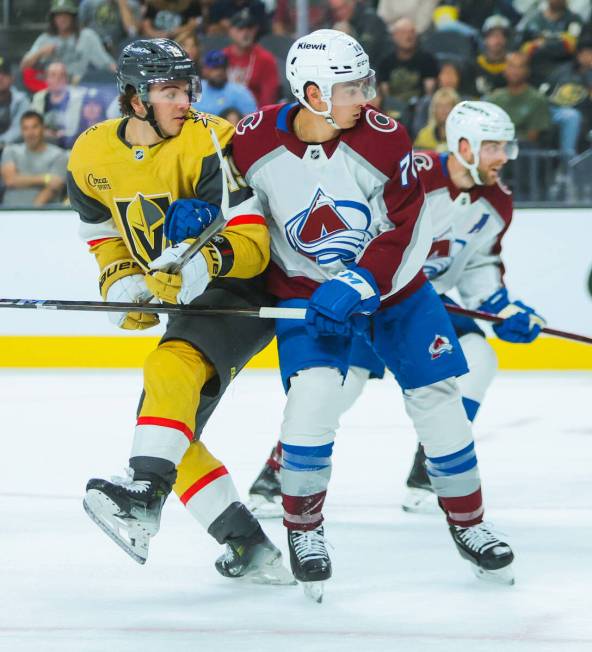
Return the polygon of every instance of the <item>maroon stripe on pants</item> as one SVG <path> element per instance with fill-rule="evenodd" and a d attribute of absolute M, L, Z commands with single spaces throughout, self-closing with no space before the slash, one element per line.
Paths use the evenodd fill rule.
<path fill-rule="evenodd" d="M 322 509 L 326 495 L 326 490 L 309 496 L 290 496 L 282 493 L 284 513 L 284 518 L 283 522 L 287 529 L 292 530 L 306 531 L 314 529 L 320 525 L 323 521 Z"/>
<path fill-rule="evenodd" d="M 442 508 L 447 514 L 447 520 L 450 525 L 454 525 L 462 527 L 470 527 L 483 521 L 483 505 L 481 489 L 479 489 L 473 493 L 466 496 L 456 497 L 439 497 L 439 503 Z"/>

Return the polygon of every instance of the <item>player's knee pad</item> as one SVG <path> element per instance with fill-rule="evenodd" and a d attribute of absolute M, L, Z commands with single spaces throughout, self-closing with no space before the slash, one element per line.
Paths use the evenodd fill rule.
<path fill-rule="evenodd" d="M 195 417 L 201 391 L 206 381 L 215 373 L 212 366 L 201 353 L 188 343 L 180 340 L 172 340 L 161 344 L 148 355 L 144 364 L 144 381 L 145 395 L 140 412 L 140 418 L 148 416 L 170 419 L 182 422 L 192 432 L 195 428 Z"/>
<path fill-rule="evenodd" d="M 200 523 L 206 529 L 233 503 L 240 500 L 232 479 L 223 463 L 213 456 L 203 443 L 193 441 L 177 467 L 177 479 L 173 489 L 187 509 Z"/>
<path fill-rule="evenodd" d="M 322 446 L 333 441 L 339 422 L 339 418 L 344 409 L 343 398 L 343 377 L 339 369 L 323 367 L 303 369 L 291 378 L 281 431 L 281 443 L 302 446 Z"/>
<path fill-rule="evenodd" d="M 458 379 L 462 396 L 480 404 L 497 371 L 498 363 L 496 353 L 485 338 L 475 333 L 468 333 L 459 339 L 469 367 L 469 372 Z"/>
<path fill-rule="evenodd" d="M 419 439 L 424 446 L 427 457 L 441 457 L 463 449 L 473 441 L 471 428 L 462 404 L 460 388 L 455 378 L 449 378 L 433 384 L 418 388 L 404 391 L 404 402 L 407 413 L 412 420 Z"/>

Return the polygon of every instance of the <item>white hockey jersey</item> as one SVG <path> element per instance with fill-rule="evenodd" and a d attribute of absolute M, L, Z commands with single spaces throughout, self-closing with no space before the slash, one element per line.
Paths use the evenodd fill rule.
<path fill-rule="evenodd" d="M 468 309 L 475 309 L 503 285 L 503 266 L 500 256 L 502 238 L 511 222 L 513 207 L 511 192 L 499 184 L 488 186 L 475 186 L 467 192 L 459 189 L 451 182 L 447 169 L 447 154 L 440 155 L 434 152 L 415 152 L 414 157 L 415 165 L 425 189 L 434 234 L 433 243 L 424 270 L 439 294 L 445 293 L 456 287 L 463 303 Z"/>
<path fill-rule="evenodd" d="M 355 127 L 343 132 L 334 140 L 321 144 L 307 144 L 300 141 L 292 132 L 292 121 L 298 109 L 298 104 L 271 107 L 246 117 L 238 124 L 232 145 L 234 163 L 258 197 L 260 213 L 267 218 L 272 240 L 272 262 L 268 275 L 270 291 L 282 299 L 309 297 L 318 285 L 354 262 L 370 270 L 377 282 L 385 306 L 401 300 L 426 281 L 422 268 L 431 246 L 432 230 L 425 208 L 425 195 L 413 165 L 410 141 L 404 128 L 392 119 L 370 108 L 365 108 Z"/>

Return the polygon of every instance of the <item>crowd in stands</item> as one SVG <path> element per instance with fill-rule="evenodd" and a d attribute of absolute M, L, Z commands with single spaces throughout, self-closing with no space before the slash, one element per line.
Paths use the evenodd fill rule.
<path fill-rule="evenodd" d="M 296 0 L 47 0 L 47 27 L 26 45 L 27 50 L 19 61 L 0 48 L 0 196 L 3 206 L 44 205 L 63 201 L 67 152 L 80 133 L 100 120 L 120 116 L 114 74 L 119 50 L 134 37 L 169 37 L 179 42 L 196 64 L 203 80 L 202 100 L 194 108 L 222 116 L 236 124 L 241 117 L 265 105 L 292 98 L 284 80 L 285 58 L 297 28 Z M 416 149 L 446 150 L 444 121 L 455 104 L 464 99 L 486 99 L 503 107 L 515 122 L 522 153 L 555 150 L 554 177 L 558 197 L 568 198 L 571 163 L 589 153 L 592 124 L 592 0 L 327 0 L 308 0 L 309 30 L 326 27 L 342 30 L 357 38 L 369 54 L 377 79 L 378 95 L 373 104 L 407 125 Z M 519 159 L 510 171 L 509 184 L 522 174 Z"/>

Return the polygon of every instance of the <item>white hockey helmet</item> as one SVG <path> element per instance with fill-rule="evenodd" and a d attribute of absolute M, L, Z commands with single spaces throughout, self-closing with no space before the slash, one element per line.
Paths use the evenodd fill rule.
<path fill-rule="evenodd" d="M 518 144 L 515 138 L 515 127 L 508 114 L 500 107 L 492 103 L 483 101 L 463 101 L 456 105 L 449 114 L 446 121 L 446 135 L 448 149 L 464 167 L 468 169 L 475 183 L 482 185 L 478 170 L 481 145 L 484 141 L 504 142 L 506 157 L 511 160 L 516 159 L 518 154 Z M 460 155 L 459 148 L 460 139 L 465 139 L 469 142 L 473 155 L 473 163 L 469 163 Z"/>
<path fill-rule="evenodd" d="M 322 115 L 333 126 L 338 128 L 331 115 L 332 107 L 336 105 L 352 105 L 358 102 L 365 102 L 376 97 L 375 78 L 374 72 L 370 67 L 369 58 L 362 47 L 354 38 L 340 31 L 329 29 L 320 29 L 300 38 L 293 43 L 287 56 L 286 75 L 293 94 L 307 109 L 318 115 Z M 306 100 L 305 93 L 306 85 L 311 82 L 319 87 L 323 101 L 327 104 L 327 110 L 322 112 L 314 110 Z"/>

